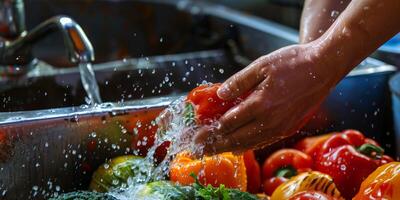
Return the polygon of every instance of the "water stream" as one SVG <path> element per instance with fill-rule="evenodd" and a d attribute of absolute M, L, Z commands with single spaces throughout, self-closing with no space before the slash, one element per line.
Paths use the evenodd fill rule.
<path fill-rule="evenodd" d="M 79 67 L 81 79 L 82 84 L 88 96 L 89 100 L 88 104 L 91 105 L 97 105 L 102 103 L 101 97 L 100 96 L 99 89 L 91 63 L 85 62 L 79 64 Z"/>

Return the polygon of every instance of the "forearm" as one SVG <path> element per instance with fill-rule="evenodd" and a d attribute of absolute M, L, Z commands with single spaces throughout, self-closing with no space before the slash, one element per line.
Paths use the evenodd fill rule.
<path fill-rule="evenodd" d="M 359 63 L 374 51 L 382 44 L 400 31 L 400 0 L 353 0 L 331 27 L 317 40 L 311 43 L 311 48 L 316 49 L 316 57 L 321 56 L 326 64 L 327 69 L 322 69 L 334 76 L 334 81 L 338 81 Z"/>
<path fill-rule="evenodd" d="M 333 23 L 337 18 L 341 12 L 345 9 L 351 0 L 306 0 L 304 6 L 300 24 L 300 43 L 305 43 L 310 42 L 320 37 Z"/>

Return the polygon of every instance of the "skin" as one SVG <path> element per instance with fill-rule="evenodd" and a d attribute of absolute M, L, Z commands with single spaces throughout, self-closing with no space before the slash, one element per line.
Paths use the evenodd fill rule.
<path fill-rule="evenodd" d="M 332 24 L 339 16 L 342 11 L 347 7 L 351 0 L 306 0 L 304 4 L 303 10 L 300 23 L 300 35 L 299 37 L 300 43 L 307 43 L 313 41 L 318 38 L 324 33 L 325 33 Z"/>
<path fill-rule="evenodd" d="M 261 57 L 245 68 L 225 81 L 218 91 L 218 96 L 226 100 L 235 98 L 249 91 L 254 91 L 247 99 L 226 113 L 213 125 L 200 128 L 195 137 L 195 143 L 205 146 L 201 152 L 195 152 L 199 155 L 209 155 L 228 151 L 241 152 L 251 148 L 257 148 L 265 146 L 292 135 L 303 125 L 336 84 L 350 71 L 387 40 L 400 31 L 400 0 L 353 0 L 323 35 L 319 36 L 313 31 L 304 31 L 303 38 L 314 37 L 319 37 L 310 42 L 286 47 Z M 310 17 L 304 14 L 302 28 L 310 27 L 312 23 L 307 21 Z"/>

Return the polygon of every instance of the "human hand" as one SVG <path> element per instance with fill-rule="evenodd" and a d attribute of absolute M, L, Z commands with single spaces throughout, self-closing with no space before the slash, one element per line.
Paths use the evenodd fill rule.
<path fill-rule="evenodd" d="M 301 126 L 310 116 L 314 110 L 329 92 L 332 87 L 336 84 L 338 76 L 333 76 L 334 71 L 325 63 L 323 58 L 313 46 L 308 44 L 296 45 L 283 48 L 268 55 L 261 57 L 245 68 L 224 82 L 218 92 L 218 96 L 222 99 L 227 100 L 236 98 L 250 91 L 253 91 L 245 100 L 225 113 L 218 121 L 211 125 L 200 128 L 195 137 L 195 143 L 204 145 L 203 151 L 197 154 L 214 154 L 229 151 L 244 151 L 247 149 L 261 147 L 275 142 L 296 132 Z"/>

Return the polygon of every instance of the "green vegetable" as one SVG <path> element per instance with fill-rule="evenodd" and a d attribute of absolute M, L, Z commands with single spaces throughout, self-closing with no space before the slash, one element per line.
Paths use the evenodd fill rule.
<path fill-rule="evenodd" d="M 235 189 L 229 189 L 222 185 L 219 186 L 221 187 L 215 188 L 210 185 L 206 187 L 200 184 L 196 178 L 196 182 L 191 186 L 183 186 L 177 185 L 169 181 L 158 181 L 140 185 L 135 186 L 135 189 L 131 197 L 136 200 L 154 199 L 156 200 L 160 199 L 165 200 L 237 200 L 235 199 L 244 200 L 257 200 L 257 197 L 249 193 L 243 192 L 239 190 Z M 104 193 L 90 192 L 79 191 L 78 192 L 66 193 L 50 200 L 115 200 L 117 199 L 113 197 Z M 120 190 L 123 192 L 125 190 Z"/>
<path fill-rule="evenodd" d="M 193 188 L 189 187 L 181 186 L 176 185 L 171 182 L 167 181 L 155 181 L 157 182 L 152 182 L 144 185 L 138 186 L 137 191 L 134 196 L 136 200 L 145 199 L 153 199 L 174 200 L 184 200 L 195 199 L 194 196 Z"/>
<path fill-rule="evenodd" d="M 134 199 L 154 199 L 177 200 L 234 200 L 238 199 L 243 200 L 257 200 L 258 198 L 252 194 L 235 189 L 231 189 L 227 188 L 223 185 L 221 185 L 217 188 L 210 186 L 212 185 L 205 186 L 200 184 L 196 176 L 193 176 L 196 181 L 192 186 L 183 186 L 177 185 L 168 181 L 162 181 L 152 182 L 145 185 L 139 186 L 136 194 Z"/>
<path fill-rule="evenodd" d="M 227 188 L 222 184 L 217 188 L 210 186 L 212 185 L 205 186 L 201 184 L 198 180 L 196 175 L 195 174 L 191 174 L 191 176 L 195 179 L 195 183 L 193 183 L 193 186 L 195 194 L 195 199 L 214 200 L 233 200 L 237 199 L 246 200 L 257 200 L 258 198 L 252 194 L 235 189 L 231 189 Z"/>
<path fill-rule="evenodd" d="M 147 168 L 152 167 L 150 163 L 146 162 L 144 158 L 136 156 L 131 155 L 127 155 L 114 158 L 109 162 L 102 165 L 94 172 L 89 188 L 91 190 L 99 192 L 106 192 L 111 190 L 115 188 L 123 188 L 127 186 L 127 180 L 131 177 L 135 177 L 144 181 L 147 175 L 144 169 L 149 169 Z"/>
<path fill-rule="evenodd" d="M 117 200 L 117 199 L 107 194 L 94 192 L 84 191 L 77 191 L 75 192 L 65 193 L 60 195 L 56 197 L 51 198 L 48 200 Z"/>

